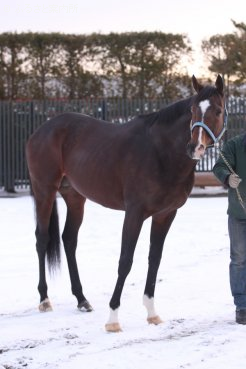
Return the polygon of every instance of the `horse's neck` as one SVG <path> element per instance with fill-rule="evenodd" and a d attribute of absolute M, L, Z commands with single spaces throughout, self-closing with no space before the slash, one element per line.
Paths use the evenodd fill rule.
<path fill-rule="evenodd" d="M 165 115 L 162 115 L 153 125 L 150 132 L 152 141 L 160 161 L 164 167 L 175 175 L 183 177 L 189 176 L 194 171 L 196 163 L 188 156 L 187 149 L 187 145 L 191 136 L 190 128 L 191 114 L 186 104 L 186 108 L 178 110 L 179 114 L 174 115 L 173 121 L 170 120 L 171 113 L 168 116 L 168 120 L 165 120 Z M 175 167 L 175 171 L 171 170 Z"/>
<path fill-rule="evenodd" d="M 182 146 L 186 149 L 187 145 L 191 137 L 191 116 L 189 112 L 186 112 L 184 115 L 175 121 L 171 129 L 170 135 L 171 135 L 175 138 L 175 142 L 174 143 L 176 147 L 180 146 L 181 148 Z"/>
<path fill-rule="evenodd" d="M 186 150 L 186 147 L 190 139 L 190 127 L 191 115 L 189 112 L 185 112 L 185 113 L 178 116 L 172 121 L 166 122 L 164 117 L 158 121 L 153 125 L 151 130 L 153 142 L 158 146 L 161 151 L 165 145 L 170 146 L 172 150 L 178 151 L 182 151 Z"/>

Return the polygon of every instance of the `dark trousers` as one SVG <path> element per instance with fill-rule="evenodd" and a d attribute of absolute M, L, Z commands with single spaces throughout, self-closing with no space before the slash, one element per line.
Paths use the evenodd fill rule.
<path fill-rule="evenodd" d="M 237 310 L 242 309 L 246 309 L 246 220 L 237 219 L 229 215 L 228 220 L 228 226 L 230 242 L 230 259 L 231 257 L 230 266 L 230 284 L 232 295 L 234 299 L 234 303 Z"/>

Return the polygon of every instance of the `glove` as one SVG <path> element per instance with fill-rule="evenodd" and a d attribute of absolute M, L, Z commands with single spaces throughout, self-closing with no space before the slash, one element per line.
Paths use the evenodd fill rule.
<path fill-rule="evenodd" d="M 229 177 L 228 182 L 230 187 L 236 189 L 239 185 L 242 180 L 237 174 L 231 174 Z"/>

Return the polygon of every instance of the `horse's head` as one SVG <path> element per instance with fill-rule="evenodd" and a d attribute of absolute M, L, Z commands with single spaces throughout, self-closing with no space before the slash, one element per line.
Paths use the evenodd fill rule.
<path fill-rule="evenodd" d="M 203 156 L 207 147 L 218 143 L 218 142 L 226 130 L 227 114 L 225 103 L 225 99 L 223 91 L 223 82 L 222 78 L 219 74 L 215 83 L 215 87 L 201 85 L 193 74 L 192 80 L 194 89 L 196 90 L 197 94 L 192 101 L 191 111 L 192 115 L 191 122 L 191 138 L 188 144 L 188 153 L 191 158 L 197 160 L 201 159 Z"/>

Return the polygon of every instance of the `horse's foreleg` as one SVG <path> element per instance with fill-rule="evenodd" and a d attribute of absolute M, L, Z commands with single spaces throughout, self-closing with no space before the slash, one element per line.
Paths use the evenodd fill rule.
<path fill-rule="evenodd" d="M 159 324 L 163 322 L 156 312 L 154 304 L 154 296 L 157 274 L 160 263 L 161 260 L 164 242 L 167 234 L 176 214 L 176 211 L 164 216 L 163 215 L 153 216 L 152 221 L 150 239 L 149 264 L 147 277 L 146 284 L 144 292 L 143 303 L 147 310 L 147 321 L 151 324 Z"/>
<path fill-rule="evenodd" d="M 65 201 L 67 206 L 67 215 L 64 230 L 62 236 L 63 241 L 67 260 L 71 283 L 71 287 L 73 295 L 77 298 L 78 305 L 77 306 L 79 310 L 89 312 L 93 310 L 90 304 L 84 296 L 78 270 L 76 258 L 76 253 L 78 232 L 83 219 L 84 208 L 85 198 L 76 192 L 72 187 L 69 187 L 64 189 L 60 189 L 61 194 Z"/>
<path fill-rule="evenodd" d="M 109 319 L 105 327 L 107 332 L 117 332 L 121 331 L 118 319 L 118 311 L 120 304 L 120 300 L 125 281 L 127 276 L 130 272 L 133 260 L 133 257 L 136 245 L 143 222 L 143 215 L 139 212 L 134 211 L 126 211 L 123 228 L 122 235 L 122 239 L 121 252 L 119 262 L 118 273 L 118 277 L 114 291 L 112 297 L 110 301 L 110 314 Z"/>

